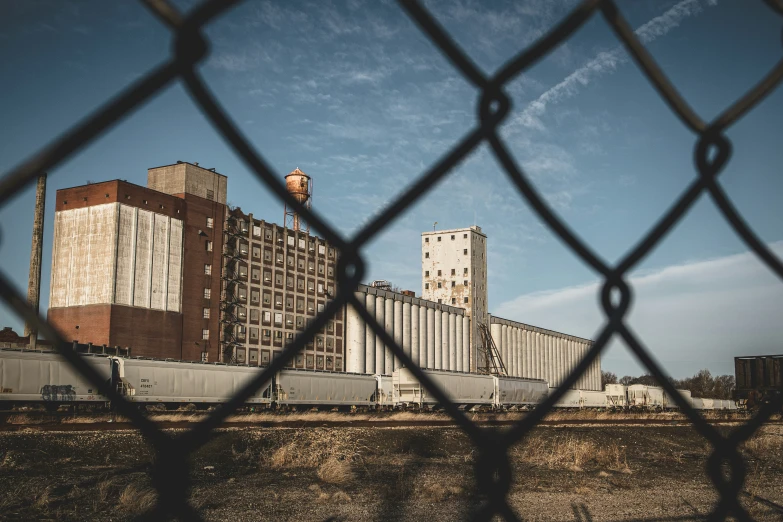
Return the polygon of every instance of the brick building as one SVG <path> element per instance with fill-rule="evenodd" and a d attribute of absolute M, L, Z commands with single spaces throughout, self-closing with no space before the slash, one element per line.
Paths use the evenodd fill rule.
<path fill-rule="evenodd" d="M 228 212 L 224 253 L 224 295 L 223 338 L 226 350 L 234 352 L 236 362 L 265 365 L 283 349 L 325 305 L 327 301 L 336 292 L 336 250 L 322 239 L 260 220 L 254 219 L 252 214 L 245 214 L 239 209 L 233 209 Z M 342 310 L 294 360 L 294 366 L 300 368 L 334 370 L 344 370 L 344 315 Z"/>
<path fill-rule="evenodd" d="M 187 360 L 230 361 L 265 364 L 323 307 L 328 296 L 334 294 L 336 253 L 321 239 L 260 221 L 226 205 L 227 177 L 192 163 L 181 162 L 148 170 L 148 187 L 117 180 L 58 190 L 56 198 L 49 319 L 68 341 L 132 347 L 134 355 Z M 293 364 L 299 367 L 341 370 L 343 366 L 343 318 L 330 322 L 317 339 Z"/>

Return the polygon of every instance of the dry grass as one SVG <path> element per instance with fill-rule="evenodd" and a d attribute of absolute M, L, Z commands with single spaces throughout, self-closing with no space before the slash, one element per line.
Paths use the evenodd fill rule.
<path fill-rule="evenodd" d="M 452 497 L 461 496 L 465 491 L 462 485 L 451 482 L 449 478 L 441 477 L 434 477 L 429 475 L 422 478 L 417 486 L 416 491 L 419 497 L 429 501 L 440 502 Z"/>
<path fill-rule="evenodd" d="M 354 479 L 354 474 L 350 462 L 343 460 L 339 460 L 335 458 L 330 458 L 319 467 L 318 472 L 318 477 L 323 481 L 330 484 L 346 484 L 350 482 Z"/>
<path fill-rule="evenodd" d="M 568 469 L 579 473 L 589 464 L 594 464 L 600 467 L 616 471 L 630 471 L 627 460 L 626 448 L 615 442 L 604 446 L 590 440 L 579 438 L 571 434 L 550 434 L 545 437 L 532 437 L 512 450 L 512 457 L 533 464 L 553 469 Z"/>
<path fill-rule="evenodd" d="M 43 492 L 39 495 L 37 495 L 33 504 L 35 508 L 42 511 L 46 511 L 48 508 L 51 501 L 50 495 L 51 491 L 50 487 L 46 487 Z"/>
<path fill-rule="evenodd" d="M 351 463 L 360 460 L 361 441 L 352 437 L 348 437 L 336 430 L 321 428 L 310 428 L 312 429 L 292 430 L 286 438 L 286 443 L 279 447 L 269 455 L 263 454 L 260 461 L 261 466 L 278 470 L 289 467 L 318 468 L 329 460 Z"/>
<path fill-rule="evenodd" d="M 17 454 L 12 450 L 6 452 L 0 460 L 0 468 L 8 468 L 8 469 L 17 467 Z"/>
<path fill-rule="evenodd" d="M 372 412 L 358 412 L 350 413 L 331 411 L 312 411 L 285 413 L 273 411 L 266 411 L 250 413 L 238 413 L 228 417 L 226 422 L 275 423 L 296 421 L 309 422 L 338 422 L 363 421 L 376 422 L 450 420 L 449 416 L 443 413 L 403 411 L 382 413 Z M 557 409 L 546 415 L 546 421 L 569 420 L 679 420 L 687 421 L 687 417 L 678 412 L 618 412 L 598 410 L 565 410 Z M 164 411 L 149 411 L 152 420 L 158 422 L 183 423 L 193 423 L 201 421 L 210 412 L 198 411 L 184 406 L 180 410 L 169 412 Z M 107 413 L 103 415 L 75 416 L 62 417 L 59 421 L 65 424 L 81 424 L 115 422 L 130 422 L 127 418 Z M 497 413 L 475 412 L 467 414 L 474 420 L 478 422 L 489 419 L 518 420 L 524 418 L 528 412 L 520 411 Z M 20 413 L 9 417 L 4 422 L 14 425 L 33 425 L 51 422 L 50 420 L 35 414 Z M 700 414 L 707 419 L 745 420 L 748 414 L 742 412 L 732 412 L 704 411 Z M 148 408 L 158 406 L 152 403 Z"/>
<path fill-rule="evenodd" d="M 766 457 L 774 456 L 783 457 L 783 426 L 763 426 L 758 432 L 743 444 L 744 449 L 754 455 Z"/>
<path fill-rule="evenodd" d="M 108 479 L 100 482 L 97 487 L 99 498 L 102 502 L 107 501 L 113 490 L 116 489 L 117 483 L 116 477 L 112 477 Z"/>
<path fill-rule="evenodd" d="M 118 504 L 121 509 L 130 514 L 138 515 L 146 512 L 153 508 L 157 501 L 157 493 L 155 489 L 150 486 L 134 482 L 125 487 L 119 497 Z"/>

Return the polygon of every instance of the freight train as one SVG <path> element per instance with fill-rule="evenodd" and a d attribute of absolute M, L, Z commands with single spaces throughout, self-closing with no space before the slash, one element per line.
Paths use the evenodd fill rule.
<path fill-rule="evenodd" d="M 227 402 L 264 369 L 254 366 L 215 364 L 93 354 L 80 354 L 83 360 L 99 374 L 109 386 L 130 402 L 144 408 L 152 406 L 174 409 L 190 403 L 201 410 Z M 245 406 L 252 409 L 341 408 L 376 409 L 436 409 L 440 402 L 422 386 L 410 370 L 401 367 L 390 375 L 377 375 L 311 370 L 282 369 L 270 381 L 245 401 Z M 0 349 L 0 401 L 6 410 L 23 406 L 41 406 L 52 410 L 64 405 L 77 409 L 84 406 L 109 407 L 108 401 L 93 384 L 72 368 L 64 358 L 55 352 Z M 543 380 L 438 370 L 423 370 L 459 408 L 475 410 L 502 410 L 531 408 L 545 399 L 551 392 L 547 382 Z M 677 408 L 676 404 L 660 387 L 608 385 L 605 391 L 567 390 L 555 406 L 559 408 L 575 408 L 664 410 Z M 691 398 L 688 391 L 679 391 L 695 409 L 737 409 L 733 401 Z"/>
<path fill-rule="evenodd" d="M 750 409 L 755 409 L 762 405 L 780 399 L 783 394 L 783 355 L 770 355 L 768 356 L 747 356 L 735 358 L 736 387 L 734 397 L 737 402 Z"/>

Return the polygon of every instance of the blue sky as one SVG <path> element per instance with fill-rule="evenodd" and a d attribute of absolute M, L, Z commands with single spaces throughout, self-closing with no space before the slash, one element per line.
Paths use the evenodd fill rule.
<path fill-rule="evenodd" d="M 212 24 L 207 31 L 213 49 L 200 71 L 239 126 L 281 176 L 297 167 L 314 177 L 314 207 L 345 235 L 356 231 L 475 125 L 477 95 L 393 2 L 290 2 L 246 2 Z M 553 208 L 609 262 L 620 259 L 693 178 L 694 137 L 668 109 L 623 50 L 602 18 L 596 15 L 568 41 L 508 86 L 515 107 L 501 131 L 521 165 Z M 166 58 L 172 43 L 168 31 L 136 2 L 27 1 L 0 5 L 0 111 L 5 118 L 0 146 L 0 171 L 6 172 Z M 489 310 L 500 316 L 591 338 L 601 324 L 595 275 L 549 231 L 516 193 L 484 146 L 374 240 L 365 252 L 371 269 L 367 279 L 382 278 L 421 292 L 419 234 L 437 221 L 443 229 L 479 224 L 488 235 Z M 733 373 L 733 355 L 780 352 L 783 284 L 750 254 L 707 198 L 703 198 L 633 275 L 637 298 L 629 322 L 669 372 L 680 378 L 706 366 L 715 373 Z M 622 2 L 620 8 L 667 75 L 702 117 L 709 120 L 751 87 L 781 58 L 780 19 L 760 2 L 686 0 Z M 145 185 L 147 168 L 185 159 L 229 175 L 229 201 L 266 220 L 282 222 L 283 207 L 256 181 L 200 114 L 180 84 L 174 84 L 96 141 L 50 172 L 44 255 L 42 310 L 47 306 L 55 189 L 118 178 Z M 780 175 L 783 89 L 777 90 L 727 132 L 735 151 L 720 180 L 746 219 L 779 256 L 783 254 L 783 179 Z M 565 16 L 575 1 L 485 2 L 463 0 L 425 4 L 483 71 L 491 72 Z M 26 287 L 34 194 L 31 186 L 0 210 L 0 264 L 21 288 Z M 604 368 L 622 374 L 640 372 L 624 346 L 614 342 L 604 359 Z M 0 322 L 20 328 L 20 322 L 2 307 Z"/>

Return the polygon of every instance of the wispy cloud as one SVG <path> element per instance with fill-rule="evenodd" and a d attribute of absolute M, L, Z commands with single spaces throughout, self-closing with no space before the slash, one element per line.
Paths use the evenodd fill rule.
<path fill-rule="evenodd" d="M 580 89 L 586 86 L 597 77 L 615 71 L 618 66 L 627 62 L 630 59 L 622 46 L 618 46 L 611 50 L 598 53 L 594 58 L 574 71 L 558 84 L 544 92 L 535 100 L 529 103 L 521 113 L 515 118 L 513 123 L 524 127 L 543 131 L 547 128 L 541 120 L 549 105 L 557 103 L 578 93 Z M 699 14 L 703 10 L 701 0 L 682 0 L 661 15 L 652 19 L 635 30 L 636 34 L 642 43 L 649 43 L 662 36 L 679 26 L 684 19 Z M 708 0 L 706 5 L 715 5 L 716 1 Z"/>
<path fill-rule="evenodd" d="M 675 376 L 682 377 L 707 366 L 714 372 L 733 373 L 731 356 L 767 352 L 779 344 L 783 329 L 778 316 L 783 301 L 783 286 L 774 274 L 750 252 L 710 259 L 693 261 L 635 274 L 628 280 L 635 296 L 628 323 L 654 355 Z M 601 284 L 593 283 L 522 295 L 492 309 L 498 316 L 587 337 L 593 337 L 605 320 L 599 304 Z M 632 373 L 637 370 L 630 354 L 621 343 L 613 341 L 604 363 L 604 368 L 621 373 Z M 783 257 L 783 241 L 767 245 L 779 257 Z"/>

